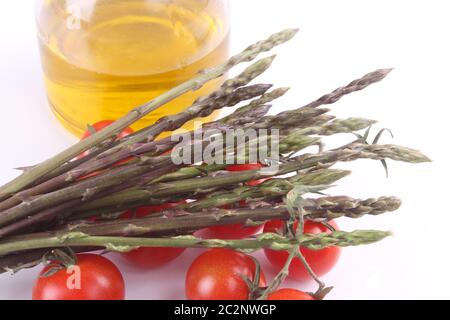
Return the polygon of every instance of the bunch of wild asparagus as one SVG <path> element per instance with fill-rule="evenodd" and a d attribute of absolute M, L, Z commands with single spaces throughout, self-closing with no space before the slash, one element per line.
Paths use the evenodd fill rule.
<path fill-rule="evenodd" d="M 238 65 L 255 60 L 258 56 L 291 39 L 298 31 L 290 29 L 273 35 L 266 40 L 254 44 L 222 65 L 203 71 L 195 78 L 176 87 L 148 103 L 133 110 L 110 126 L 36 166 L 22 169 L 22 175 L 0 188 L 0 272 L 15 271 L 38 264 L 58 248 L 69 248 L 76 253 L 101 249 L 123 252 L 142 247 L 186 247 L 209 248 L 223 247 L 249 251 L 265 248 L 288 251 L 297 254 L 299 246 L 316 249 L 332 246 L 352 246 L 372 243 L 389 236 L 388 232 L 375 231 L 333 232 L 329 234 L 313 235 L 292 232 L 286 235 L 267 234 L 244 240 L 203 240 L 193 236 L 195 231 L 212 226 L 238 224 L 255 225 L 273 219 L 285 220 L 288 227 L 296 220 L 310 219 L 323 222 L 342 217 L 356 218 L 394 211 L 400 207 L 400 200 L 394 197 L 362 200 L 345 197 L 324 196 L 307 198 L 305 194 L 322 191 L 346 176 L 351 172 L 332 168 L 336 163 L 365 159 L 373 159 L 385 163 L 386 159 L 411 163 L 430 162 L 426 156 L 416 150 L 394 145 L 369 144 L 366 136 L 358 135 L 358 131 L 369 129 L 376 121 L 358 118 L 336 119 L 325 106 L 336 102 L 346 95 L 361 90 L 385 78 L 391 70 L 377 70 L 303 107 L 269 117 L 270 103 L 288 92 L 286 88 L 272 89 L 271 85 L 250 83 L 269 68 L 275 57 L 263 58 L 253 63 L 237 76 L 224 82 L 220 88 L 211 94 L 198 99 L 182 113 L 161 118 L 157 123 L 119 140 L 118 133 L 144 116 L 190 90 L 197 90 L 209 81 L 220 77 Z M 172 138 L 157 139 L 160 134 L 178 129 L 190 120 L 210 115 L 217 110 L 238 105 L 238 109 L 225 118 L 206 124 L 203 128 L 222 130 L 241 128 L 278 129 L 280 136 L 279 152 L 281 157 L 277 170 L 269 173 L 256 170 L 235 173 L 227 172 L 224 164 L 175 165 L 168 153 L 176 144 Z M 127 220 L 117 219 L 118 213 L 143 206 L 173 202 L 179 199 L 190 200 L 174 210 L 144 218 Z M 324 150 L 321 137 L 353 132 L 357 138 L 337 149 Z M 263 178 L 272 178 L 256 186 L 248 186 L 245 182 Z M 317 153 L 301 153 L 308 147 L 319 146 Z M 284 272 L 277 277 L 271 287 L 276 285 L 286 276 Z M 243 201 L 247 203 L 246 207 L 232 206 Z M 90 153 L 83 157 L 77 157 L 86 150 Z M 236 150 L 224 150 L 227 156 Z"/>

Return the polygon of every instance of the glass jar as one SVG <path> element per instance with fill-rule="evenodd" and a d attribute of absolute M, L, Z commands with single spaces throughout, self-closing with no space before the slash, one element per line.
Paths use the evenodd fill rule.
<path fill-rule="evenodd" d="M 37 21 L 40 50 L 48 97 L 52 110 L 65 127 L 78 136 L 86 130 L 86 126 L 102 120 L 115 120 L 131 109 L 148 101 L 171 88 L 195 76 L 198 71 L 224 62 L 228 56 L 229 40 L 229 1 L 217 0 L 37 0 Z M 210 83 L 199 91 L 187 94 L 149 115 L 134 125 L 133 129 L 139 129 L 153 123 L 162 116 L 179 112 L 191 104 L 198 96 L 209 93 L 219 85 L 221 79 Z"/>

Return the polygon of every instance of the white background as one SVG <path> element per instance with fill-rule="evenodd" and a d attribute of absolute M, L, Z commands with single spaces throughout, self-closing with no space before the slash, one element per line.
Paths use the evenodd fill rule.
<path fill-rule="evenodd" d="M 394 237 L 373 246 L 346 249 L 336 269 L 324 278 L 328 285 L 336 286 L 329 299 L 449 299 L 450 267 L 448 227 L 450 223 L 448 204 L 449 159 L 448 144 L 450 52 L 449 39 L 450 23 L 448 1 L 366 1 L 232 0 L 233 50 L 237 50 L 284 27 L 300 27 L 301 32 L 295 41 L 283 47 L 273 68 L 263 79 L 281 86 L 292 86 L 292 92 L 277 104 L 277 110 L 300 106 L 376 68 L 395 67 L 395 71 L 382 83 L 344 99 L 333 107 L 334 113 L 342 117 L 359 116 L 380 120 L 379 128 L 388 127 L 394 131 L 396 143 L 420 149 L 434 159 L 434 163 L 414 166 L 390 162 L 391 177 L 387 180 L 379 163 L 366 161 L 353 163 L 354 174 L 330 192 L 364 198 L 385 195 L 396 195 L 403 199 L 404 205 L 397 213 L 353 221 L 341 220 L 342 229 L 385 229 L 394 231 Z M 77 141 L 54 120 L 47 107 L 42 81 L 35 32 L 32 0 L 3 2 L 0 14 L 0 92 L 1 96 L 0 119 L 0 184 L 5 183 L 19 174 L 13 168 L 39 162 Z M 190 251 L 162 271 L 142 272 L 118 263 L 126 278 L 128 299 L 184 299 L 184 271 L 198 252 Z M 38 270 L 34 269 L 15 275 L 0 275 L 0 299 L 28 299 Z M 313 284 L 287 283 L 298 288 L 313 290 Z M 384 142 L 391 143 L 391 139 L 386 136 Z M 266 260 L 262 258 L 263 267 L 267 267 Z"/>

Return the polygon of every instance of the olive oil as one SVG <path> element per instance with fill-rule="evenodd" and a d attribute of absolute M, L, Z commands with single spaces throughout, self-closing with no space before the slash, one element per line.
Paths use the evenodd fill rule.
<path fill-rule="evenodd" d="M 40 47 L 48 98 L 52 109 L 63 125 L 76 135 L 80 135 L 86 129 L 86 125 L 102 120 L 115 120 L 131 109 L 148 101 L 175 86 L 195 76 L 200 70 L 214 66 L 225 61 L 228 55 L 228 25 L 225 1 L 183 0 L 86 0 L 82 1 L 48 0 L 43 4 L 38 15 L 39 37 Z M 176 113 L 186 108 L 200 95 L 204 95 L 214 90 L 219 84 L 221 79 L 208 84 L 199 91 L 186 94 L 154 112 L 136 124 L 132 129 L 138 129 L 153 123 L 162 116 Z"/>

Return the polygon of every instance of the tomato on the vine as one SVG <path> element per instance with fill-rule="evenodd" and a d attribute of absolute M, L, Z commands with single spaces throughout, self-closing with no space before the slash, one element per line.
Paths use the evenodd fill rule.
<path fill-rule="evenodd" d="M 304 292 L 294 289 L 280 289 L 278 290 L 273 292 L 268 295 L 267 300 L 316 300 L 315 298 L 308 294 Z"/>
<path fill-rule="evenodd" d="M 248 300 L 250 296 L 251 292 L 249 284 L 245 279 L 251 282 L 255 281 L 256 271 L 257 267 L 255 261 L 250 257 L 242 253 L 227 249 L 212 249 L 202 254 L 194 260 L 187 273 L 186 280 L 186 295 L 189 300 Z M 259 287 L 265 287 L 266 283 L 264 274 L 260 271 Z"/>
<path fill-rule="evenodd" d="M 50 269 L 56 267 L 53 265 L 46 266 L 41 273 L 34 287 L 32 296 L 33 300 L 123 300 L 125 297 L 125 285 L 122 275 L 119 270 L 111 261 L 104 257 L 92 254 L 81 254 L 77 256 L 77 262 L 75 266 L 69 266 L 67 269 L 63 267 L 55 273 L 48 275 Z"/>
<path fill-rule="evenodd" d="M 163 248 L 153 247 L 151 248 L 141 248 L 125 253 L 121 253 L 121 255 L 126 261 L 135 266 L 140 268 L 149 269 L 157 268 L 165 265 L 180 256 L 186 249 L 184 248 Z M 143 218 L 153 214 L 163 212 L 161 211 L 172 209 L 187 202 L 181 201 L 177 203 L 168 203 L 160 205 L 148 206 L 139 208 L 132 211 L 128 211 L 121 216 L 122 219 Z"/>
<path fill-rule="evenodd" d="M 299 249 L 312 269 L 318 276 L 322 276 L 331 271 L 338 261 L 341 251 L 340 247 L 333 246 L 320 250 L 312 250 L 305 248 Z M 281 270 L 287 261 L 289 254 L 285 251 L 276 251 L 268 249 L 265 249 L 265 254 L 269 261 L 277 270 Z M 300 259 L 295 258 L 291 264 L 289 271 L 289 276 L 294 279 L 300 281 L 308 280 L 311 278 Z M 323 224 L 310 221 L 305 221 L 304 230 L 304 234 L 311 234 L 330 233 L 331 231 Z M 266 233 L 276 233 L 283 234 L 284 222 L 280 221 L 271 221 L 265 224 L 264 231 Z M 331 220 L 330 225 L 337 230 L 339 230 L 337 224 Z M 298 225 L 297 221 L 294 226 L 295 230 Z"/>

